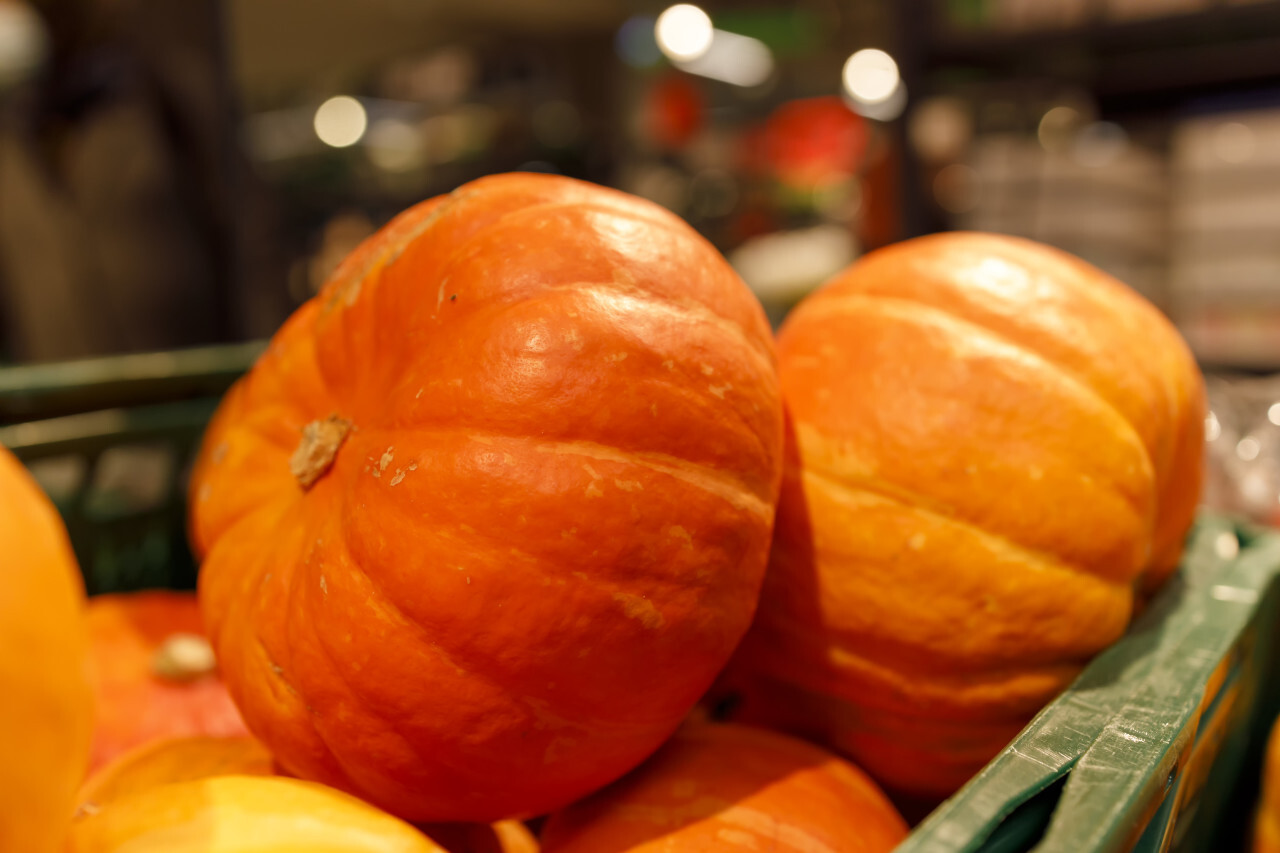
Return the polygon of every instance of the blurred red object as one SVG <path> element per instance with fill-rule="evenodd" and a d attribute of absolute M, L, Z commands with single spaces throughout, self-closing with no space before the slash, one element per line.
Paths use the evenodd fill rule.
<path fill-rule="evenodd" d="M 802 188 L 815 188 L 844 180 L 857 173 L 862 164 L 868 146 L 869 132 L 866 121 L 847 107 L 840 97 L 828 96 L 787 102 L 775 110 L 766 122 L 762 138 L 758 142 L 764 163 L 775 178 L 786 184 Z"/>
<path fill-rule="evenodd" d="M 671 74 L 657 81 L 647 94 L 644 112 L 644 130 L 660 146 L 670 149 L 684 148 L 702 127 L 706 111 L 705 100 L 699 87 L 688 76 Z"/>

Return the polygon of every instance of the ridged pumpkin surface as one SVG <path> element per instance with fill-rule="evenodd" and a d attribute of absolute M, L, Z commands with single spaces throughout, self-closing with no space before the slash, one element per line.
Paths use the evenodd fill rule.
<path fill-rule="evenodd" d="M 248 776 L 221 776 L 153 787 L 111 800 L 95 810 L 81 811 L 72 825 L 64 853 L 300 853 L 448 853 L 413 827 L 353 797 L 317 784 L 294 779 Z"/>
<path fill-rule="evenodd" d="M 0 627 L 0 850 L 27 853 L 52 853 L 60 848 L 88 758 L 93 706 L 87 671 L 88 647 L 82 579 L 60 518 L 44 494 L 9 451 L 0 446 Z"/>
<path fill-rule="evenodd" d="M 1202 379 L 1188 350 L 1169 322 L 1142 298 L 1102 272 L 1065 254 L 1021 239 L 956 232 L 912 240 L 868 255 L 803 302 L 787 321 L 778 338 L 779 368 L 788 414 L 788 457 L 772 558 L 758 617 L 743 658 L 790 694 L 787 703 L 888 787 L 919 795 L 947 795 L 983 765 L 1100 650 L 1123 634 L 1134 608 L 1135 591 L 1153 591 L 1175 567 L 1199 496 L 1205 408 Z"/>
<path fill-rule="evenodd" d="M 226 776 L 278 776 L 273 758 L 259 742 L 250 737 L 191 736 L 151 741 L 117 758 L 94 774 L 82 787 L 78 796 L 78 816 L 94 815 L 113 801 L 165 785 Z M 515 821 L 501 821 L 493 824 L 454 824 L 421 826 L 421 831 L 450 853 L 538 853 L 538 842 L 524 825 Z"/>
<path fill-rule="evenodd" d="M 290 772 L 353 792 L 407 819 L 484 821 L 548 812 L 616 778 L 656 749 L 703 692 L 750 624 L 766 560 L 781 465 L 781 410 L 769 329 L 757 302 L 723 259 L 685 224 L 652 204 L 587 184 L 551 176 L 508 175 L 484 179 L 405 212 L 351 255 L 322 292 L 289 320 L 253 371 L 230 392 L 208 431 L 192 484 L 193 536 L 203 560 L 199 595 L 224 677 L 250 728 Z"/>
<path fill-rule="evenodd" d="M 245 736 L 231 737 L 191 736 L 153 740 L 118 757 L 92 775 L 81 788 L 78 797 L 80 811 L 92 811 L 113 800 L 162 785 L 228 775 L 247 776 L 276 776 L 273 758 L 256 739 Z"/>
<path fill-rule="evenodd" d="M 214 660 L 205 640 L 198 602 L 194 593 L 153 590 L 133 593 L 96 596 L 90 599 L 88 617 L 91 657 L 91 674 L 96 700 L 96 718 L 90 766 L 91 773 L 137 746 L 159 739 L 191 735 L 226 737 L 246 734 L 245 724 L 216 672 Z"/>
<path fill-rule="evenodd" d="M 704 851 L 774 851 L 778 853 L 878 853 L 891 850 L 906 836 L 907 826 L 875 784 L 853 766 L 809 744 L 773 732 L 741 726 L 702 723 L 683 727 L 656 755 L 630 775 L 602 791 L 551 816 L 542 833 L 546 853 L 697 853 Z"/>

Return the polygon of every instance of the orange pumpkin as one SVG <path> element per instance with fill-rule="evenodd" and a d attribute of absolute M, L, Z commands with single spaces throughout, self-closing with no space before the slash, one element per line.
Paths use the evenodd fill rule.
<path fill-rule="evenodd" d="M 533 833 L 521 822 L 512 820 L 502 820 L 494 823 L 430 824 L 420 827 L 431 839 L 451 853 L 539 853 L 540 847 Z"/>
<path fill-rule="evenodd" d="M 773 732 L 738 725 L 692 724 L 680 730 L 653 758 L 619 782 L 549 818 L 542 834 L 546 853 L 677 853 L 714 850 L 777 851 L 858 851 L 864 853 L 892 850 L 907 834 L 906 824 L 876 785 L 857 768 L 809 744 Z"/>
<path fill-rule="evenodd" d="M 72 823 L 64 853 L 216 853 L 448 853 L 411 826 L 353 797 L 314 783 L 278 777 L 222 776 L 157 786 L 125 795 L 103 804 L 100 808 L 81 811 Z"/>
<path fill-rule="evenodd" d="M 134 749 L 115 759 L 92 775 L 81 788 L 78 797 L 80 811 L 94 811 L 110 801 L 161 785 L 227 775 L 248 776 L 276 776 L 273 758 L 260 743 L 248 736 L 230 737 L 191 736 L 154 740 Z"/>
<path fill-rule="evenodd" d="M 91 677 L 98 703 L 90 770 L 96 770 L 135 747 L 157 739 L 190 735 L 234 736 L 247 734 L 244 724 L 216 670 L 213 652 L 204 636 L 198 603 L 193 593 L 150 591 L 98 596 L 90 598 L 88 619 L 91 649 Z"/>
<path fill-rule="evenodd" d="M 64 528 L 55 509 L 20 464 L 6 449 L 0 448 L 0 585 L 0 850 L 45 853 L 58 850 L 74 804 L 75 792 L 85 770 L 92 722 L 92 697 L 86 675 L 87 645 L 82 580 Z"/>
<path fill-rule="evenodd" d="M 781 411 L 769 329 L 757 301 L 716 251 L 674 215 L 625 194 L 553 176 L 505 175 L 481 180 L 407 211 L 352 253 L 319 295 L 289 319 L 257 366 L 228 395 L 207 433 L 192 481 L 193 538 L 203 558 L 199 594 L 225 678 L 250 727 L 290 773 L 345 789 L 411 821 L 488 821 L 547 812 L 609 782 L 656 750 L 707 687 L 750 623 L 766 560 L 781 465 Z"/>
<path fill-rule="evenodd" d="M 1086 661 L 1125 632 L 1138 594 L 1153 590 L 1174 570 L 1198 500 L 1205 411 L 1203 383 L 1193 358 L 1171 324 L 1141 297 L 1104 273 L 1059 251 L 1019 239 L 967 232 L 918 238 L 868 255 L 800 304 L 778 335 L 779 369 L 789 419 L 787 462 L 769 572 L 744 657 L 794 715 L 891 789 L 919 796 L 948 795 L 998 752 L 1041 707 L 1071 682 Z"/>
<path fill-rule="evenodd" d="M 78 814 L 94 814 L 113 801 L 163 785 L 224 776 L 277 776 L 273 758 L 259 742 L 249 737 L 225 737 L 193 736 L 152 741 L 117 758 L 94 774 L 82 787 L 78 796 Z M 453 824 L 420 827 L 434 842 L 452 853 L 539 853 L 536 838 L 521 824 L 514 821 L 501 821 L 494 824 Z"/>
<path fill-rule="evenodd" d="M 1272 728 L 1267 747 L 1263 770 L 1261 797 L 1254 826 L 1253 853 L 1280 853 L 1280 720 Z"/>

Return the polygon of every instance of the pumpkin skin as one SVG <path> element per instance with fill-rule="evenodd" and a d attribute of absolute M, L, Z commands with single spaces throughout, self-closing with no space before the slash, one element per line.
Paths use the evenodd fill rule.
<path fill-rule="evenodd" d="M 410 821 L 485 821 L 545 813 L 607 783 L 653 753 L 707 688 L 750 623 L 763 574 L 781 470 L 781 410 L 770 331 L 759 304 L 719 254 L 683 222 L 647 201 L 568 179 L 538 174 L 488 177 L 406 211 L 351 254 L 321 293 L 288 320 L 255 368 L 231 390 L 207 431 L 191 484 L 192 535 L 202 560 L 200 598 L 224 677 L 251 730 L 292 774 L 344 789 Z"/>
<path fill-rule="evenodd" d="M 247 735 L 243 720 L 213 667 L 212 656 L 204 645 L 202 622 L 195 594 L 162 590 L 97 596 L 90 599 L 88 616 L 91 656 L 91 675 L 96 698 L 96 719 L 90 766 L 91 773 L 136 747 L 158 739 L 194 735 L 226 737 Z"/>
<path fill-rule="evenodd" d="M 0 850 L 48 853 L 59 849 L 88 756 L 93 710 L 87 672 L 88 647 L 83 583 L 61 519 L 41 490 L 10 452 L 0 446 L 0 546 L 4 553 L 0 569 L 0 722 Z"/>
<path fill-rule="evenodd" d="M 189 736 L 151 741 L 120 756 L 93 774 L 83 785 L 78 796 L 80 811 L 92 811 L 116 799 L 166 784 L 228 775 L 245 776 L 272 776 L 276 774 L 272 756 L 258 741 L 246 736 L 233 737 Z"/>
<path fill-rule="evenodd" d="M 78 810 L 79 814 L 93 814 L 115 800 L 165 785 L 223 776 L 278 776 L 273 758 L 263 745 L 251 737 L 191 736 L 152 741 L 119 757 L 93 775 L 80 789 Z M 537 841 L 526 827 L 516 821 L 503 821 L 493 824 L 455 824 L 420 827 L 433 841 L 451 853 L 538 853 Z"/>
<path fill-rule="evenodd" d="M 1254 826 L 1253 853 L 1280 853 L 1280 722 L 1273 725 L 1268 741 L 1263 770 L 1263 776 L 1260 801 Z"/>
<path fill-rule="evenodd" d="M 131 853 L 398 853 L 444 853 L 443 849 L 411 826 L 348 795 L 314 783 L 277 777 L 222 776 L 162 785 L 125 795 L 106 803 L 96 810 L 82 811 L 72 823 L 64 853 L 112 853 L 126 848 Z"/>
<path fill-rule="evenodd" d="M 1102 649 L 1122 635 L 1131 618 L 1136 597 L 1153 591 L 1175 569 L 1199 494 L 1205 410 L 1203 380 L 1184 342 L 1152 305 L 1108 275 L 1062 252 L 1018 238 L 952 232 L 916 239 L 869 254 L 804 301 L 789 318 L 778 337 L 779 370 L 788 414 L 787 458 L 772 555 L 759 613 L 740 657 L 762 680 L 756 695 L 780 697 L 762 716 L 791 715 L 786 727 L 824 740 L 896 793 L 922 797 L 948 796 L 987 762 Z"/>
<path fill-rule="evenodd" d="M 738 850 L 792 852 L 874 853 L 892 850 L 907 834 L 906 824 L 876 785 L 857 768 L 807 743 L 769 731 L 736 725 L 692 724 L 681 729 L 654 757 L 628 776 L 591 797 L 550 816 L 542 834 L 546 853 L 622 853 Z"/>
<path fill-rule="evenodd" d="M 420 827 L 431 839 L 451 853 L 539 853 L 541 847 L 533 834 L 521 821 L 503 820 L 490 824 L 477 823 L 461 824 L 430 824 Z"/>

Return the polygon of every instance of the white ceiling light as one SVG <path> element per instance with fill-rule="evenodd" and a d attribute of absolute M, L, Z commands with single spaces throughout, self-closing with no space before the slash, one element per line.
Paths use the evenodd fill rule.
<path fill-rule="evenodd" d="M 713 31 L 713 38 L 707 50 L 695 59 L 674 62 L 681 70 L 741 87 L 752 87 L 764 83 L 774 71 L 774 62 L 772 54 L 767 46 L 757 39 L 717 29 Z"/>
<path fill-rule="evenodd" d="M 655 38 L 660 49 L 671 61 L 691 61 L 705 54 L 711 47 L 714 35 L 714 30 L 711 20 L 705 11 L 693 4 L 678 4 L 668 8 L 658 17 L 655 26 Z"/>
<path fill-rule="evenodd" d="M 325 101 L 316 111 L 313 124 L 317 137 L 328 146 L 339 148 L 348 147 L 358 142 L 364 135 L 368 122 L 367 114 L 362 104 L 351 96 L 336 96 Z"/>
<path fill-rule="evenodd" d="M 900 84 L 900 76 L 898 66 L 891 56 L 882 50 L 869 48 L 857 51 L 847 60 L 843 68 L 842 78 L 844 87 L 850 98 L 859 103 L 866 105 L 878 104 L 887 101 L 894 95 Z"/>

